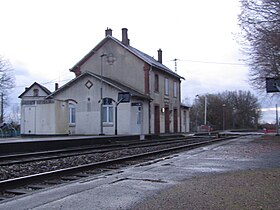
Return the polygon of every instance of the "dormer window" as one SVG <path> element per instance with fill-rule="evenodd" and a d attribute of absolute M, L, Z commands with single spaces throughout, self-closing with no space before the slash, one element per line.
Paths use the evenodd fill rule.
<path fill-rule="evenodd" d="M 39 89 L 34 89 L 33 91 L 33 95 L 34 97 L 38 97 L 39 95 Z"/>

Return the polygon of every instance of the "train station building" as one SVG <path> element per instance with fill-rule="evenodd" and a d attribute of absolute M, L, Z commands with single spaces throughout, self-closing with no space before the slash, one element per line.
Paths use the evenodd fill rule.
<path fill-rule="evenodd" d="M 121 134 L 145 134 L 168 133 L 189 132 L 189 107 L 181 104 L 181 80 L 185 79 L 162 64 L 162 50 L 158 49 L 158 58 L 156 59 L 131 46 L 128 36 L 128 29 L 122 28 L 122 41 L 115 38 L 111 29 L 106 29 L 105 34 L 105 38 L 99 43 L 86 55 L 69 70 L 75 74 L 75 78 L 59 88 L 56 83 L 55 91 L 53 92 L 36 82 L 26 89 L 19 97 L 21 100 L 21 134 L 26 135 L 52 135 L 81 134 L 104 134 L 108 135 Z"/>

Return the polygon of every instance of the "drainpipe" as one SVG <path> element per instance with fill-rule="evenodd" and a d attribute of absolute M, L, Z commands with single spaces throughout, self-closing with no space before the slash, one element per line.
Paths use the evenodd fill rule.
<path fill-rule="evenodd" d="M 151 134 L 151 104 L 152 100 L 150 98 L 149 100 L 149 134 Z M 149 73 L 149 80 L 151 80 L 150 74 L 152 70 L 152 66 L 150 66 Z M 150 91 L 149 89 L 149 97 L 150 95 L 151 89 Z M 148 82 L 151 84 L 151 81 Z M 150 86 L 149 87 L 150 89 Z"/>

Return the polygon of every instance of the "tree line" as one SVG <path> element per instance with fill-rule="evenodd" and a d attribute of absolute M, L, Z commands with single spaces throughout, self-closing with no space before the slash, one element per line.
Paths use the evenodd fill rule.
<path fill-rule="evenodd" d="M 207 125 L 211 126 L 212 130 L 235 129 L 252 129 L 257 128 L 258 122 L 261 115 L 260 107 L 261 107 L 256 96 L 255 96 L 249 91 L 226 91 L 221 93 L 215 94 L 209 94 L 197 96 L 190 111 L 191 131 L 197 131 L 197 127 L 204 124 L 205 118 L 205 101 L 206 103 L 206 119 Z"/>

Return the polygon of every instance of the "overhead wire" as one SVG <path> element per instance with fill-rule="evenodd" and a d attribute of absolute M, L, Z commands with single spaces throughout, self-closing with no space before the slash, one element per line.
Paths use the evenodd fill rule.
<path fill-rule="evenodd" d="M 178 59 L 176 58 L 172 60 L 168 60 L 168 62 L 175 62 L 175 67 L 177 67 L 177 61 L 188 62 L 196 63 L 209 64 L 227 65 L 234 65 L 243 66 L 247 65 L 244 63 L 240 63 L 226 62 L 207 61 L 197 60 L 182 59 Z M 52 84 L 50 83 L 58 82 L 62 82 L 69 81 L 69 79 L 61 80 L 57 81 L 57 77 L 56 79 L 51 80 L 47 82 L 41 83 L 43 85 Z M 25 85 L 22 85 L 18 86 L 13 87 L 15 88 L 22 88 L 27 86 Z"/>
<path fill-rule="evenodd" d="M 224 62 L 208 61 L 196 60 L 180 59 L 174 59 L 172 60 L 168 60 L 168 62 L 173 61 L 173 62 L 176 61 L 174 62 L 181 61 L 186 62 L 199 63 L 208 64 L 212 64 L 227 65 L 240 65 L 244 66 L 247 64 L 243 63 L 238 63 L 228 62 Z"/>

